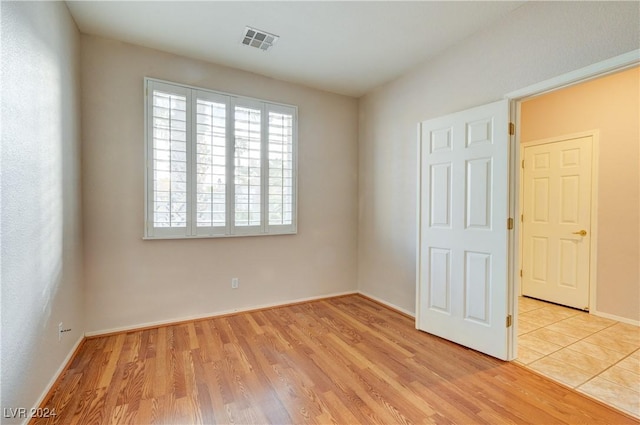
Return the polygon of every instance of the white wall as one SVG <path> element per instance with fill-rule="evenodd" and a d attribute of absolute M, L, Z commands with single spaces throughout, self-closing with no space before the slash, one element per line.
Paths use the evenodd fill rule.
<path fill-rule="evenodd" d="M 1 2 L 2 72 L 2 137 L 1 169 L 2 173 L 1 292 L 2 343 L 1 362 L 2 413 L 7 408 L 31 408 L 35 405 L 84 332 L 83 307 L 80 172 L 79 33 L 63 2 Z M 58 325 L 60 321 L 73 330 L 58 341 Z M 2 423 L 24 422 L 3 418 Z"/>
<path fill-rule="evenodd" d="M 357 100 L 311 89 L 237 70 L 115 41 L 82 35 L 83 180 L 87 329 L 93 332 L 202 315 L 348 291 L 357 290 Z M 143 80 L 146 76 L 285 103 L 297 105 L 299 117 L 299 220 L 298 235 L 192 240 L 161 240 L 143 241 Z M 239 277 L 240 289 L 231 290 L 231 277 Z"/>
<path fill-rule="evenodd" d="M 528 2 L 499 23 L 467 40 L 399 79 L 383 86 L 361 98 L 359 105 L 359 218 L 358 282 L 360 290 L 408 311 L 415 311 L 417 122 L 500 99 L 507 93 L 556 76 L 638 48 L 640 39 L 639 8 L 637 2 Z"/>

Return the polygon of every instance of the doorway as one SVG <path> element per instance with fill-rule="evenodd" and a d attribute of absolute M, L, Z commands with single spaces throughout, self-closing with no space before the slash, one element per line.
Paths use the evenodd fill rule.
<path fill-rule="evenodd" d="M 616 58 L 607 66 L 598 64 L 581 71 L 581 78 L 564 80 L 555 79 L 510 96 L 514 100 L 512 117 L 518 129 L 514 169 L 516 200 L 526 199 L 526 170 L 536 153 L 543 153 L 539 163 L 544 168 L 544 147 L 536 151 L 536 146 L 592 137 L 592 201 L 590 223 L 566 229 L 554 241 L 556 247 L 564 242 L 567 251 L 574 252 L 590 237 L 589 261 L 577 260 L 563 267 L 543 262 L 532 270 L 524 248 L 545 253 L 544 236 L 527 234 L 527 211 L 543 216 L 552 208 L 569 208 L 570 203 L 531 210 L 523 201 L 514 207 L 517 226 L 514 247 L 514 276 L 517 312 L 517 361 L 538 372 L 640 418 L 637 402 L 637 381 L 629 381 L 628 362 L 636 365 L 640 354 L 638 293 L 638 222 L 640 207 L 637 196 L 640 182 L 638 162 L 638 83 L 640 71 L 637 65 L 638 52 L 628 55 L 629 61 L 616 63 Z M 528 267 L 531 273 L 543 278 L 553 267 L 566 283 L 577 280 L 577 273 L 588 270 L 589 298 L 573 306 L 581 309 L 589 305 L 589 313 L 572 310 L 516 295 L 528 295 L 534 298 L 544 298 L 548 296 L 529 292 L 525 278 Z M 599 90 L 600 96 L 595 102 L 579 90 L 589 84 Z M 577 101 L 570 107 L 563 97 L 571 91 Z M 563 203 L 562 196 L 546 196 L 549 202 Z M 540 182 L 537 195 L 544 200 L 545 186 Z M 551 261 L 562 263 L 558 249 Z M 555 303 L 572 305 L 564 300 L 550 299 Z M 635 86 L 625 86 L 624 78 L 634 82 Z M 619 99 L 614 93 L 632 94 Z M 535 192 L 534 184 L 530 182 L 529 193 Z M 537 248 L 531 240 L 537 237 Z M 524 159 L 525 169 L 520 168 Z"/>
<path fill-rule="evenodd" d="M 638 150 L 638 81 L 640 77 L 640 68 L 635 64 L 627 68 L 616 70 L 567 87 L 539 94 L 535 93 L 517 101 L 517 166 L 515 174 L 519 181 L 516 189 L 518 202 L 516 213 L 518 229 L 514 253 L 517 262 L 515 271 L 516 293 L 530 296 L 589 311 L 593 314 L 637 325 L 640 317 L 638 282 L 640 278 L 637 262 L 640 255 L 638 247 L 638 224 L 640 216 Z M 533 207 L 523 202 L 527 197 L 524 178 L 537 164 L 526 164 L 526 153 L 545 148 L 537 146 L 568 139 L 588 144 L 588 136 L 592 145 L 591 211 L 586 207 L 559 200 L 558 195 L 546 200 L 556 211 L 564 209 L 565 214 L 561 238 L 555 239 L 553 248 L 546 245 L 544 237 L 538 237 L 535 242 L 527 241 L 527 221 L 544 219 L 534 215 L 545 214 L 545 202 L 538 202 L 538 211 L 526 212 Z M 580 272 L 583 286 L 588 281 L 588 301 L 584 296 L 579 303 L 571 303 L 560 295 L 555 300 L 539 292 L 532 294 L 527 288 L 527 280 L 535 272 L 539 288 L 554 269 L 553 279 L 565 282 L 558 288 L 573 293 L 574 281 Z M 561 268 L 544 261 L 536 270 L 527 264 L 527 251 L 537 251 L 539 257 L 554 248 L 556 253 L 550 261 L 559 263 L 561 254 L 568 258 L 582 250 L 583 256 L 579 261 L 570 261 Z M 567 190 L 579 183 L 577 173 L 570 173 L 563 183 Z M 546 180 L 540 176 L 537 189 L 544 201 Z M 540 154 L 538 167 L 543 167 L 548 156 Z M 582 208 L 581 217 L 568 217 Z M 589 189 L 581 189 L 583 198 L 589 195 Z M 578 155 L 574 149 L 568 156 Z M 524 159 L 525 169 L 520 168 Z M 587 251 L 589 260 L 584 259 Z"/>

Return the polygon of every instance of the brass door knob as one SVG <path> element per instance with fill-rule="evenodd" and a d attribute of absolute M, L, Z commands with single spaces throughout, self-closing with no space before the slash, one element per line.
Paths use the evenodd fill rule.
<path fill-rule="evenodd" d="M 584 237 L 585 236 L 587 235 L 587 231 L 583 229 L 584 230 L 582 230 L 575 232 L 571 233 L 574 234 L 579 235 Z"/>

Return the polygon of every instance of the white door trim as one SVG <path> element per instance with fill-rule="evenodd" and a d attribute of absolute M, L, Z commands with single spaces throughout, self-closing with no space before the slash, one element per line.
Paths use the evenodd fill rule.
<path fill-rule="evenodd" d="M 592 137 L 591 183 L 590 194 L 591 198 L 590 213 L 590 269 L 589 278 L 590 282 L 589 293 L 589 311 L 593 313 L 596 309 L 597 265 L 597 247 L 598 223 L 597 216 L 598 194 L 598 190 L 599 133 L 598 129 L 588 131 L 556 136 L 549 138 L 532 141 L 528 142 L 524 145 L 517 147 L 518 151 L 522 150 L 526 147 L 562 142 L 566 140 L 587 137 Z M 519 182 L 518 209 L 519 213 L 516 217 L 519 224 L 517 231 L 519 241 L 521 241 L 523 229 L 520 217 L 522 213 L 524 201 L 524 179 L 522 179 L 522 168 L 520 167 L 517 172 L 517 178 Z M 515 247 L 518 251 L 517 256 L 521 265 L 523 254 L 523 249 L 522 244 Z M 520 278 L 517 290 L 518 294 L 522 295 L 522 278 Z"/>
<path fill-rule="evenodd" d="M 520 197 L 520 175 L 519 166 L 521 162 L 520 143 L 520 134 L 521 102 L 527 99 L 583 82 L 636 66 L 640 63 L 640 49 L 637 49 L 552 78 L 508 93 L 504 97 L 510 101 L 510 117 L 515 126 L 513 153 L 511 157 L 510 181 L 509 185 L 510 193 L 510 205 L 511 217 L 520 217 L 521 211 L 518 201 Z M 514 323 L 512 333 L 513 341 L 509 344 L 510 358 L 517 358 L 518 312 L 518 297 L 520 293 L 515 283 L 519 281 L 519 271 L 521 267 L 521 259 L 518 251 L 520 244 L 520 234 L 521 228 L 519 219 L 514 221 L 515 228 L 509 245 L 510 265 L 510 290 Z M 591 313 L 598 314 L 594 308 Z"/>

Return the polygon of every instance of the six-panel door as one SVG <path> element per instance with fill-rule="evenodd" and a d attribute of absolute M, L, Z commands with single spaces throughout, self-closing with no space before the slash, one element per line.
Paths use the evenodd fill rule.
<path fill-rule="evenodd" d="M 417 328 L 502 359 L 507 359 L 507 352 L 508 236 L 507 229 L 508 207 L 508 102 L 504 100 L 421 123 L 419 150 L 420 166 L 418 260 L 418 289 Z"/>
<path fill-rule="evenodd" d="M 524 295 L 586 310 L 589 306 L 591 214 L 591 190 L 592 136 L 587 136 L 524 147 L 523 194 L 523 266 L 522 291 Z"/>

